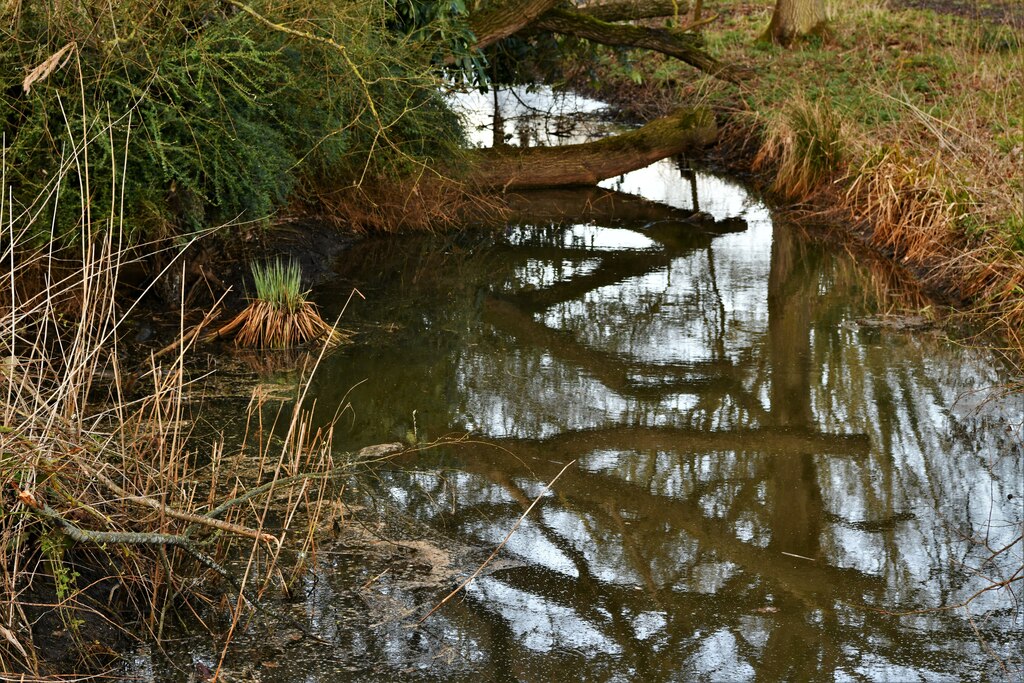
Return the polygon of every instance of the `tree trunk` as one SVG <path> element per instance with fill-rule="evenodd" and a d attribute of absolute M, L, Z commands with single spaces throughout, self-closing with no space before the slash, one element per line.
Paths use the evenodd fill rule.
<path fill-rule="evenodd" d="M 660 159 L 705 146 L 714 141 L 717 132 L 713 115 L 705 109 L 685 109 L 654 121 L 636 130 L 588 143 L 555 147 L 521 148 L 495 148 L 477 151 L 468 179 L 469 183 L 481 189 L 506 191 L 565 186 L 581 186 L 594 185 L 604 179 L 642 168 Z"/>
<path fill-rule="evenodd" d="M 812 35 L 819 35 L 827 32 L 828 19 L 825 0 L 776 0 L 776 5 L 769 26 L 761 37 L 762 40 L 771 42 L 788 47 L 800 38 Z"/>
<path fill-rule="evenodd" d="M 731 82 L 737 82 L 750 76 L 749 70 L 721 63 L 701 48 L 702 41 L 698 35 L 681 31 L 612 23 L 616 21 L 657 16 L 669 16 L 686 11 L 685 0 L 626 0 L 605 5 L 594 5 L 581 11 L 556 6 L 560 0 L 507 0 L 474 13 L 468 17 L 468 23 L 476 38 L 473 49 L 481 50 L 528 27 L 582 38 L 600 44 L 651 49 L 679 59 L 705 72 Z"/>
<path fill-rule="evenodd" d="M 531 24 L 533 28 L 573 36 L 606 45 L 634 47 L 653 50 L 679 59 L 705 72 L 731 82 L 737 82 L 751 75 L 746 70 L 721 63 L 701 48 L 703 41 L 695 34 L 671 30 L 605 22 L 574 10 L 556 8 L 549 11 Z"/>
<path fill-rule="evenodd" d="M 480 50 L 523 29 L 541 15 L 556 5 L 560 0 L 506 0 L 505 2 L 493 3 L 486 8 L 471 14 L 468 18 L 469 26 L 476 38 L 473 49 Z"/>
<path fill-rule="evenodd" d="M 615 2 L 593 3 L 575 8 L 578 12 L 585 15 L 604 22 L 615 22 L 675 16 L 682 17 L 688 13 L 689 9 L 687 0 L 619 0 Z"/>

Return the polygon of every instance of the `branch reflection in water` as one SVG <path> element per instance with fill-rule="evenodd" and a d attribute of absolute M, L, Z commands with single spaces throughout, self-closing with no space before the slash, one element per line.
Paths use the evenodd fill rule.
<path fill-rule="evenodd" d="M 727 181 L 697 173 L 695 181 L 705 216 L 693 215 L 691 187 L 659 205 L 612 192 L 584 191 L 572 201 L 563 190 L 555 205 L 580 207 L 580 216 L 511 225 L 494 241 L 468 237 L 422 241 L 417 252 L 373 242 L 346 256 L 336 291 L 355 285 L 372 301 L 366 318 L 395 322 L 391 333 L 364 332 L 364 343 L 337 357 L 317 383 L 322 410 L 360 379 L 371 378 L 348 397 L 359 409 L 351 434 L 354 446 L 403 436 L 415 427 L 420 439 L 470 431 L 500 448 L 476 442 L 424 455 L 401 470 L 382 473 L 377 494 L 438 532 L 472 547 L 493 548 L 540 490 L 570 459 L 579 458 L 503 549 L 516 563 L 473 581 L 465 599 L 446 606 L 426 634 L 393 628 L 363 634 L 396 665 L 424 667 L 425 676 L 534 680 L 846 679 L 907 680 L 1002 671 L 991 650 L 1016 667 L 1022 626 L 1019 605 L 996 593 L 971 605 L 979 635 L 961 610 L 900 617 L 878 612 L 955 603 L 985 583 L 966 568 L 978 550 L 967 539 L 986 535 L 992 548 L 1020 533 L 1021 399 L 1005 398 L 976 413 L 959 408 L 963 394 L 1002 382 L 993 358 L 950 344 L 934 329 L 878 323 L 883 313 L 919 311 L 928 302 L 883 264 L 831 250 L 793 226 L 775 224 L 764 207 Z M 385 580 L 377 588 L 423 612 L 437 602 L 438 592 L 409 590 Z M 1018 544 L 1002 569 L 1021 558 Z"/>
<path fill-rule="evenodd" d="M 277 666 L 263 672 L 263 681 L 354 680 L 907 680 L 990 679 L 1019 667 L 1024 615 L 1007 591 L 992 591 L 964 609 L 899 616 L 883 612 L 952 605 L 1022 566 L 1020 541 L 975 572 L 989 554 L 1021 535 L 1022 398 L 981 399 L 1006 379 L 994 358 L 950 343 L 921 313 L 930 303 L 889 265 L 823 245 L 814 232 L 775 222 L 766 207 L 736 184 L 669 160 L 592 189 L 527 195 L 513 202 L 508 226 L 458 235 L 365 241 L 344 254 L 336 280 L 313 293 L 331 319 L 355 285 L 368 302 L 345 315 L 344 325 L 358 330 L 357 343 L 336 353 L 314 380 L 316 407 L 326 421 L 342 403 L 353 405 L 345 449 L 400 439 L 427 442 L 445 435 L 474 435 L 455 446 L 428 450 L 361 483 L 367 502 L 408 523 L 404 548 L 446 547 L 447 560 L 419 552 L 400 565 L 377 562 L 324 541 L 295 608 L 330 648 L 303 641 L 275 651 L 264 639 L 236 639 L 235 662 L 262 661 L 268 647 Z M 421 627 L 414 623 L 479 566 L 556 474 L 577 458 L 509 540 L 497 561 Z"/>

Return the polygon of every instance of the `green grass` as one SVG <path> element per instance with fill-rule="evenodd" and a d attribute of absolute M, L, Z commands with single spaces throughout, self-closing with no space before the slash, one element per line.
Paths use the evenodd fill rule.
<path fill-rule="evenodd" d="M 255 281 L 256 299 L 269 304 L 276 309 L 293 314 L 300 310 L 305 302 L 305 293 L 302 289 L 302 276 L 299 264 L 293 261 L 283 263 L 280 259 L 270 263 L 252 265 L 252 273 Z"/>

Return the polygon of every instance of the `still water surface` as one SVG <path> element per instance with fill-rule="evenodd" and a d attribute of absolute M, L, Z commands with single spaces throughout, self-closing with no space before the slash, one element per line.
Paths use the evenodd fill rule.
<path fill-rule="evenodd" d="M 901 616 L 893 613 L 957 603 L 1021 566 L 1021 542 L 985 565 L 984 559 L 1022 534 L 1022 399 L 990 397 L 1004 378 L 991 356 L 952 344 L 928 320 L 927 302 L 886 265 L 832 248 L 796 227 L 774 221 L 770 210 L 736 183 L 669 160 L 589 190 L 530 196 L 501 229 L 473 235 L 365 241 L 342 255 L 335 279 L 314 293 L 330 316 L 357 286 L 367 301 L 347 310 L 345 323 L 361 332 L 357 342 L 327 360 L 312 382 L 322 422 L 350 403 L 338 428 L 344 450 L 385 441 L 464 437 L 462 443 L 429 449 L 386 466 L 361 485 L 373 504 L 408 517 L 413 538 L 477 550 L 454 558 L 442 587 L 378 571 L 340 553 L 325 552 L 305 583 L 297 614 L 331 646 L 303 642 L 277 653 L 263 680 L 938 681 L 999 679 L 1020 666 L 1024 612 L 1007 591 L 985 593 L 966 608 Z M 498 562 L 422 626 L 415 622 L 497 546 L 553 476 L 573 462 L 503 548 Z"/>

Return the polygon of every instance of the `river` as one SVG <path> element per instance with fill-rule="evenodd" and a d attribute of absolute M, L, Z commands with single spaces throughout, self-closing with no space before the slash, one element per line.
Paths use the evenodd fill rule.
<path fill-rule="evenodd" d="M 258 628 L 238 636 L 225 664 L 271 681 L 385 680 L 546 681 L 938 681 L 998 679 L 1021 663 L 1024 611 L 1008 590 L 983 592 L 966 607 L 942 610 L 1021 570 L 1021 542 L 990 558 L 1021 535 L 1024 462 L 1021 427 L 1024 398 L 999 394 L 1008 378 L 991 354 L 949 341 L 935 307 L 896 269 L 879 259 L 838 248 L 817 230 L 787 223 L 739 183 L 675 159 L 602 183 L 604 189 L 532 194 L 500 226 L 460 234 L 364 240 L 342 254 L 331 280 L 313 292 L 328 317 L 339 312 L 355 286 L 367 299 L 346 309 L 344 324 L 358 332 L 357 341 L 326 359 L 311 382 L 319 422 L 338 416 L 339 450 L 399 439 L 425 448 L 379 467 L 350 492 L 391 522 L 373 532 L 405 542 L 401 565 L 364 561 L 356 550 L 325 543 L 289 608 L 322 642 L 296 638 L 271 644 Z M 573 117 L 518 117 L 562 100 L 524 92 L 503 95 L 509 135 L 532 144 L 582 135 Z M 420 624 L 419 619 L 482 562 L 536 499 L 540 499 L 491 564 L 457 596 Z M 180 644 L 176 658 L 215 664 L 219 649 L 199 638 Z M 482 113 L 469 129 L 483 143 L 493 136 Z M 561 106 L 593 112 L 597 104 L 576 99 Z"/>

